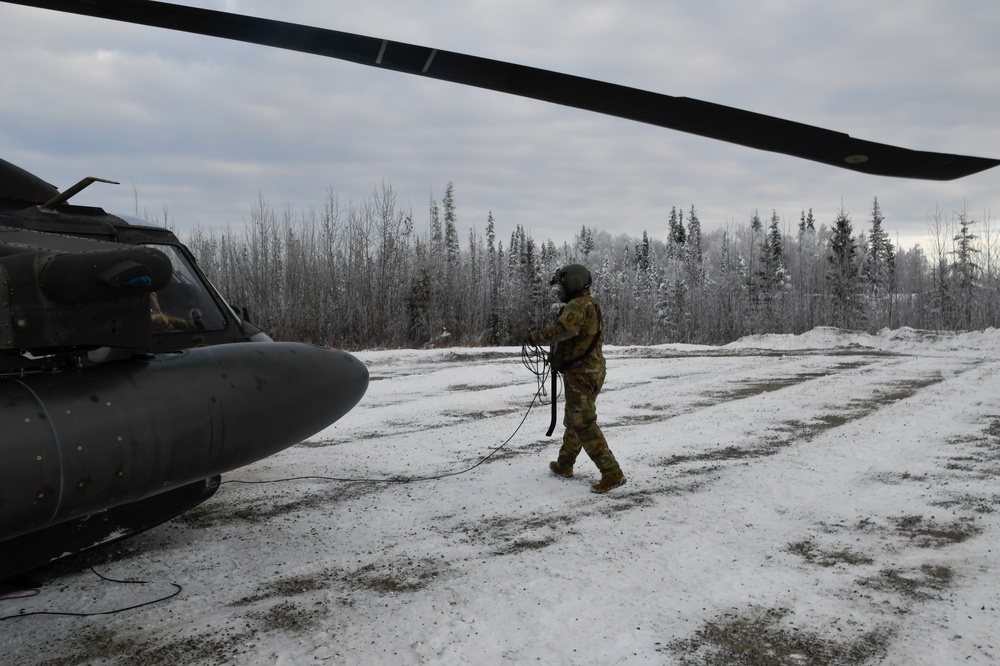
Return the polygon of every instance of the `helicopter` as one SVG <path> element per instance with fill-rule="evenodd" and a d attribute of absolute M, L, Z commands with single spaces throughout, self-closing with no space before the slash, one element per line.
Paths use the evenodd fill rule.
<path fill-rule="evenodd" d="M 0 457 L 0 579 L 142 531 L 177 516 L 213 495 L 227 472 L 290 447 L 339 419 L 363 398 L 369 379 L 366 366 L 346 352 L 302 343 L 273 341 L 216 292 L 187 248 L 169 230 L 69 202 L 81 189 L 106 180 L 90 176 L 63 192 L 22 168 L 0 159 Z M 953 180 L 997 166 L 1000 160 L 913 150 L 854 138 L 842 133 L 685 97 L 676 97 L 501 61 L 333 30 L 149 0 L 0 0 L 5 2 L 288 49 L 574 107 L 873 175 L 934 180 Z"/>
<path fill-rule="evenodd" d="M 223 474 L 294 445 L 338 420 L 363 398 L 369 379 L 365 364 L 344 351 L 303 343 L 274 341 L 222 298 L 199 268 L 190 252 L 169 229 L 136 223 L 95 208 L 68 204 L 69 197 L 101 179 L 90 177 L 61 193 L 37 176 L 0 159 L 0 457 L 0 580 L 68 555 L 135 534 L 170 519 L 213 496 Z"/>

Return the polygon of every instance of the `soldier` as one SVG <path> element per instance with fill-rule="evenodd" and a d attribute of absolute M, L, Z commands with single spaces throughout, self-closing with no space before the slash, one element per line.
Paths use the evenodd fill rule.
<path fill-rule="evenodd" d="M 534 344 L 549 344 L 553 346 L 551 357 L 552 370 L 560 372 L 564 379 L 565 395 L 564 436 L 557 460 L 550 463 L 550 470 L 558 476 L 569 478 L 573 476 L 573 466 L 582 447 L 601 472 L 601 480 L 590 487 L 594 493 L 602 493 L 625 484 L 626 480 L 597 423 L 596 400 L 605 380 L 606 366 L 602 350 L 603 324 L 599 305 L 590 293 L 591 275 L 587 268 L 579 264 L 572 264 L 557 270 L 550 283 L 559 289 L 559 298 L 564 304 L 555 323 L 540 330 L 532 332 L 530 336 Z"/>

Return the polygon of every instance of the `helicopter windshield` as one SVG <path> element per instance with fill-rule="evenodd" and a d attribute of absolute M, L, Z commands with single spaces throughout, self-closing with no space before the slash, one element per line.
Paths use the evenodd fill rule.
<path fill-rule="evenodd" d="M 167 255 L 172 265 L 173 274 L 167 286 L 150 295 L 151 314 L 154 333 L 186 332 L 208 330 L 219 330 L 225 328 L 225 318 L 201 281 L 186 259 L 177 248 L 169 245 L 150 245 Z"/>

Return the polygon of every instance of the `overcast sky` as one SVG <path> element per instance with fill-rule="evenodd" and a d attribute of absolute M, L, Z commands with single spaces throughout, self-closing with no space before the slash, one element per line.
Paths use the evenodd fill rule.
<path fill-rule="evenodd" d="M 426 228 L 428 202 L 454 183 L 461 238 L 474 226 L 482 235 L 491 209 L 502 240 L 520 223 L 538 240 L 570 241 L 581 226 L 662 239 L 670 207 L 696 208 L 706 230 L 746 224 L 755 208 L 767 219 L 775 210 L 792 228 L 803 209 L 812 208 L 819 222 L 830 224 L 841 205 L 852 215 L 856 231 L 866 230 L 874 196 L 879 198 L 888 232 L 906 248 L 920 241 L 928 250 L 927 219 L 936 209 L 948 217 L 965 207 L 973 219 L 1000 217 L 1000 168 L 951 182 L 916 181 L 861 175 L 841 169 L 537 101 L 292 52 L 0 3 L 0 155 L 64 189 L 88 174 L 122 182 L 121 186 L 95 185 L 72 201 L 130 214 L 136 206 L 159 215 L 165 206 L 177 228 L 244 226 L 260 193 L 276 208 L 321 209 L 329 190 L 344 204 L 362 202 L 383 182 L 391 183 L 402 206 L 413 210 L 418 229 Z M 564 0 L 270 0 L 186 0 L 184 4 L 279 19 L 498 59 L 760 112 L 912 149 L 1000 158 L 1000 3 L 995 0 L 816 1 Z"/>

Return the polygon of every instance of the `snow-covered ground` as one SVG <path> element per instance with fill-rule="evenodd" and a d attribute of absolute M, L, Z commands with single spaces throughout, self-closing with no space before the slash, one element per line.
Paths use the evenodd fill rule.
<path fill-rule="evenodd" d="M 588 492 L 597 470 L 582 456 L 571 481 L 548 474 L 559 437 L 545 438 L 550 410 L 537 404 L 505 447 L 471 471 L 432 480 L 386 483 L 364 479 L 410 479 L 466 471 L 513 435 L 531 402 L 536 383 L 513 348 L 364 352 L 373 382 L 358 408 L 312 440 L 229 476 L 215 497 L 183 517 L 102 553 L 36 574 L 38 595 L 0 601 L 0 617 L 35 611 L 105 613 L 178 593 L 168 600 L 113 614 L 84 616 L 34 615 L 0 622 L 2 664 L 581 664 L 994 664 L 1000 662 L 1000 331 L 948 334 L 903 329 L 873 336 L 820 328 L 802 336 L 755 336 L 724 347 L 665 346 L 608 348 L 609 376 L 597 407 L 605 433 L 628 477 L 628 485 L 602 496 Z M 108 578 L 149 582 L 125 585 L 101 580 L 88 566 Z"/>

